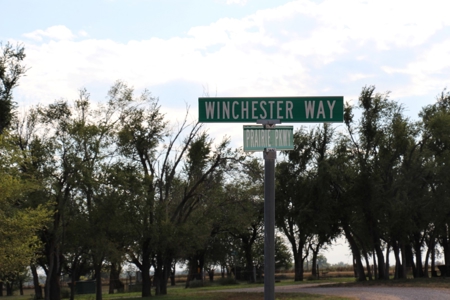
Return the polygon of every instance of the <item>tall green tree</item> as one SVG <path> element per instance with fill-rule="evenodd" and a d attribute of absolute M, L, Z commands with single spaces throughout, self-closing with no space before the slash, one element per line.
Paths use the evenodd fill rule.
<path fill-rule="evenodd" d="M 353 174 L 352 184 L 348 185 L 345 199 L 352 210 L 341 210 L 353 215 L 342 216 L 341 221 L 355 257 L 359 257 L 359 251 L 367 262 L 369 254 L 373 253 L 376 260 L 373 264 L 378 267 L 374 271 L 379 279 L 387 279 L 386 264 L 383 249 L 392 246 L 396 252 L 397 247 L 403 247 L 403 255 L 410 247 L 409 241 L 407 237 L 414 229 L 412 223 L 406 224 L 402 221 L 402 227 L 392 226 L 393 220 L 404 220 L 395 218 L 406 212 L 414 197 L 420 197 L 420 193 L 415 195 L 407 191 L 405 187 L 405 176 L 412 180 L 412 170 L 407 166 L 418 156 L 412 155 L 417 147 L 416 139 L 417 131 L 414 126 L 403 114 L 403 108 L 394 101 L 390 100 L 388 94 L 376 93 L 374 85 L 363 89 L 356 105 L 361 112 L 361 117 L 356 125 L 353 119 L 353 107 L 347 105 L 344 118 L 348 131 L 350 144 L 348 145 L 350 153 L 351 165 L 354 169 Z M 402 263 L 407 263 L 403 256 Z M 359 279 L 364 280 L 364 276 Z"/>
<path fill-rule="evenodd" d="M 25 57 L 25 52 L 24 47 L 19 45 L 14 47 L 8 42 L 4 47 L 0 42 L 0 120 L 0 134 L 11 125 L 12 120 L 14 116 L 15 103 L 13 100 L 13 89 L 19 85 L 19 79 L 26 73 L 26 67 L 22 64 Z"/>
<path fill-rule="evenodd" d="M 336 206 L 336 201 L 331 184 L 333 172 L 328 161 L 333 141 L 333 128 L 327 124 L 320 128 L 314 129 L 308 132 L 303 128 L 294 134 L 294 150 L 288 152 L 285 160 L 280 162 L 277 166 L 276 203 L 276 224 L 285 235 L 290 243 L 294 258 L 295 280 L 299 281 L 303 280 L 303 269 L 304 261 L 308 256 L 313 243 L 320 246 L 329 242 L 338 235 L 339 230 L 336 218 L 334 214 Z"/>
<path fill-rule="evenodd" d="M 118 99 L 110 98 L 107 103 L 92 105 L 87 91 L 81 90 L 79 99 L 73 102 L 61 100 L 47 106 L 42 106 L 37 109 L 37 126 L 41 131 L 31 135 L 26 132 L 18 140 L 22 147 L 31 149 L 35 154 L 30 164 L 24 166 L 32 175 L 41 177 L 43 190 L 32 197 L 36 203 L 52 203 L 52 224 L 42 232 L 41 236 L 44 246 L 45 259 L 40 262 L 46 273 L 46 299 L 60 299 L 60 276 L 62 268 L 66 263 L 65 258 L 73 248 L 66 238 L 69 232 L 75 233 L 71 224 L 81 224 L 79 234 L 84 234 L 84 238 L 76 239 L 86 247 L 84 251 L 90 255 L 99 280 L 101 267 L 106 256 L 115 247 L 110 247 L 107 231 L 111 228 L 117 228 L 112 220 L 101 216 L 110 212 L 105 204 L 107 199 L 104 181 L 109 171 L 113 155 L 112 138 L 115 127 L 120 121 L 121 112 L 128 103 L 126 99 Z M 96 298 L 102 298 L 99 291 Z M 33 123 L 35 118 L 28 120 Z"/>
<path fill-rule="evenodd" d="M 7 135 L 0 135 L 0 240 L 4 241 L 0 244 L 0 277 L 13 279 L 21 272 L 38 258 L 38 253 L 42 246 L 37 232 L 46 226 L 49 219 L 50 213 L 46 205 L 41 205 L 37 207 L 31 207 L 27 206 L 26 199 L 29 193 L 39 188 L 39 185 L 31 179 L 25 179 L 16 166 L 21 164 L 21 150 L 12 143 L 12 137 Z"/>
<path fill-rule="evenodd" d="M 186 226 L 190 226 L 189 220 L 195 211 L 202 208 L 204 203 L 208 200 L 208 192 L 220 178 L 219 173 L 224 171 L 228 166 L 227 162 L 235 158 L 228 147 L 228 141 L 224 140 L 213 148 L 211 143 L 202 132 L 200 123 L 189 124 L 186 117 L 175 131 L 170 131 L 164 116 L 160 111 L 160 107 L 157 100 L 148 93 L 140 97 L 147 100 L 147 105 L 129 109 L 121 120 L 122 126 L 118 135 L 118 143 L 121 155 L 126 163 L 135 166 L 142 176 L 137 177 L 144 193 L 139 195 L 140 210 L 136 214 L 136 225 L 135 246 L 129 254 L 131 259 L 143 273 L 143 284 L 142 297 L 150 296 L 150 280 L 149 271 L 152 264 L 155 270 L 154 280 L 157 294 L 167 294 L 167 280 L 181 242 L 185 240 Z M 123 84 L 117 86 L 117 93 L 133 96 L 133 89 Z"/>
<path fill-rule="evenodd" d="M 450 189 L 450 178 L 448 174 L 448 165 L 450 162 L 450 141 L 449 137 L 450 111 L 450 93 L 445 89 L 439 96 L 435 104 L 424 107 L 420 114 L 423 124 L 423 143 L 428 153 L 430 168 L 430 177 L 427 177 L 428 184 L 427 186 L 431 193 L 429 200 L 433 203 L 433 216 L 435 216 L 433 224 L 439 243 L 443 248 L 445 263 L 446 265 L 450 264 L 450 236 L 448 228 L 450 211 L 450 198 L 448 197 Z"/>

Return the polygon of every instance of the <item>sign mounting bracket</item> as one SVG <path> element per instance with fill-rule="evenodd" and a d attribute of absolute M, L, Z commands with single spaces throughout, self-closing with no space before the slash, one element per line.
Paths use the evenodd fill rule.
<path fill-rule="evenodd" d="M 260 119 L 262 120 L 257 120 L 256 124 L 262 124 L 264 128 L 264 129 L 275 128 L 276 123 L 277 124 L 281 124 L 281 120 L 275 119 Z"/>

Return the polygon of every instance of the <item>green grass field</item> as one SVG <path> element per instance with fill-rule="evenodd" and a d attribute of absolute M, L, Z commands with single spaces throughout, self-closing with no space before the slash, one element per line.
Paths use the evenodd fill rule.
<path fill-rule="evenodd" d="M 190 288 L 186 289 L 183 284 L 180 283 L 173 287 L 169 285 L 167 295 L 155 296 L 153 289 L 152 292 L 152 297 L 147 298 L 147 300 L 153 299 L 176 300 L 193 300 L 197 299 L 204 300 L 210 299 L 215 300 L 255 300 L 264 299 L 263 293 L 259 292 L 243 292 L 227 291 L 228 289 L 264 287 L 263 283 L 257 284 L 242 283 L 235 285 L 218 285 L 214 284 L 206 287 Z M 299 293 L 294 294 L 290 293 L 276 293 L 276 299 L 283 300 L 312 299 L 343 300 L 347 298 Z M 140 292 L 108 294 L 107 287 L 104 287 L 103 296 L 104 300 L 131 300 L 142 299 Z M 338 283 L 353 282 L 354 278 L 333 278 L 335 279 L 326 280 L 295 282 L 292 280 L 286 280 L 276 283 L 276 286 L 292 285 L 316 283 L 334 282 Z M 24 296 L 18 296 L 17 290 L 14 296 L 7 298 L 10 300 L 33 300 L 33 290 L 25 290 Z M 95 300 L 95 294 L 90 294 L 86 295 L 76 295 L 75 300 Z"/>
<path fill-rule="evenodd" d="M 212 284 L 206 287 L 190 288 L 186 289 L 182 283 L 179 283 L 175 286 L 168 286 L 168 295 L 155 296 L 152 289 L 152 297 L 146 298 L 148 300 L 154 299 L 175 300 L 193 300 L 197 299 L 204 300 L 210 299 L 215 300 L 261 300 L 265 298 L 262 292 L 241 292 L 229 291 L 232 289 L 263 287 L 263 284 L 254 284 L 242 283 L 234 285 L 222 285 Z M 377 280 L 362 282 L 355 282 L 354 277 L 340 277 L 338 278 L 333 278 L 299 282 L 295 282 L 292 280 L 285 280 L 276 283 L 276 286 L 295 285 L 318 283 L 333 283 L 337 285 L 354 286 L 398 286 L 407 287 L 450 288 L 450 278 L 428 278 L 381 281 Z M 342 300 L 350 298 L 333 296 L 315 295 L 300 293 L 276 293 L 276 299 L 283 300 L 311 299 Z M 103 298 L 106 300 L 132 300 L 141 299 L 140 292 L 108 294 L 106 285 L 103 292 Z M 14 296 L 8 297 L 9 300 L 33 300 L 33 290 L 25 290 L 25 295 L 19 297 L 17 290 Z M 89 294 L 87 295 L 76 295 L 75 300 L 95 300 L 95 294 Z"/>

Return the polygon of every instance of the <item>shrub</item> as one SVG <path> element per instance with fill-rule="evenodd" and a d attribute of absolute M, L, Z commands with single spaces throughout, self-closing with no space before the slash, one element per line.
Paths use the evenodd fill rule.
<path fill-rule="evenodd" d="M 195 279 L 189 282 L 189 288 L 194 288 L 205 287 L 210 285 L 209 282 L 198 280 Z"/>
<path fill-rule="evenodd" d="M 64 289 L 66 288 L 60 290 L 60 294 L 62 299 L 66 299 L 70 298 L 70 290 L 68 289 Z"/>
<path fill-rule="evenodd" d="M 221 278 L 216 282 L 220 285 L 235 285 L 240 283 L 233 277 L 226 277 L 225 278 Z"/>

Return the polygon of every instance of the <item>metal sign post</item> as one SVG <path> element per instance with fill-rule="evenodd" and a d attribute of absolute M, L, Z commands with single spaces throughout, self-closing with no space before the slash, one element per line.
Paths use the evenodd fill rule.
<path fill-rule="evenodd" d="M 264 267 L 264 300 L 275 300 L 275 170 L 276 150 L 272 148 L 266 148 L 264 151 L 265 168 L 264 189 L 264 230 L 265 234 L 264 245 L 264 258 L 265 262 Z"/>

